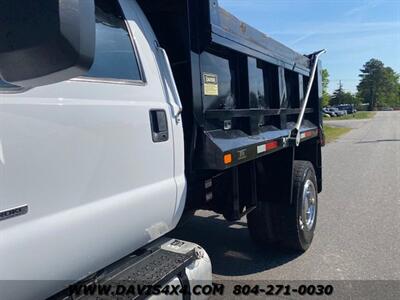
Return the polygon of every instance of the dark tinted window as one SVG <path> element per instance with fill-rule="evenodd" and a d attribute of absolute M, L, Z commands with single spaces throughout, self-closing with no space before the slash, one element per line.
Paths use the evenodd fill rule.
<path fill-rule="evenodd" d="M 91 77 L 132 80 L 141 80 L 140 71 L 137 59 L 135 53 L 124 19 L 121 8 L 116 0 L 96 0 L 96 46 L 94 63 L 86 76 Z"/>

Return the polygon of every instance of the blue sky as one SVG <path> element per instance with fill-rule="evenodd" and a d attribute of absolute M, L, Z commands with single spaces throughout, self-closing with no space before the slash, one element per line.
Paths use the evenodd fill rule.
<path fill-rule="evenodd" d="M 365 62 L 372 58 L 383 60 L 384 64 L 393 68 L 396 72 L 400 74 L 400 0 L 351 0 L 347 1 L 341 0 L 219 0 L 220 5 L 242 20 L 297 51 L 304 53 L 310 53 L 325 47 L 329 52 L 322 57 L 323 64 L 330 72 L 330 91 L 333 91 L 341 80 L 346 90 L 355 92 L 358 81 L 359 70 Z"/>

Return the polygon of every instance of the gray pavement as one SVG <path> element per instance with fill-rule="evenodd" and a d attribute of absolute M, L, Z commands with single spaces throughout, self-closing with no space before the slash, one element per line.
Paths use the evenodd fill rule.
<path fill-rule="evenodd" d="M 336 127 L 346 127 L 354 129 L 357 129 L 364 126 L 364 125 L 370 121 L 370 119 L 350 119 L 346 120 L 328 120 L 324 121 L 324 124 Z"/>
<path fill-rule="evenodd" d="M 379 112 L 372 120 L 356 121 L 353 130 L 338 140 L 327 145 L 323 151 L 323 171 L 324 189 L 319 198 L 319 211 L 316 233 L 311 249 L 301 256 L 269 250 L 262 250 L 255 247 L 248 234 L 245 219 L 234 223 L 228 223 L 215 213 L 200 211 L 182 228 L 175 231 L 173 236 L 198 243 L 206 249 L 212 259 L 214 280 L 228 279 L 235 280 L 385 280 L 400 280 L 400 112 Z"/>

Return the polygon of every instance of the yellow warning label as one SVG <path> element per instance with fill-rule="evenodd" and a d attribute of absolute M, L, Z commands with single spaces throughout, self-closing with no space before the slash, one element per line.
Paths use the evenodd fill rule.
<path fill-rule="evenodd" d="M 209 96 L 217 96 L 219 95 L 218 82 L 218 76 L 215 74 L 203 73 L 204 94 L 204 95 Z"/>

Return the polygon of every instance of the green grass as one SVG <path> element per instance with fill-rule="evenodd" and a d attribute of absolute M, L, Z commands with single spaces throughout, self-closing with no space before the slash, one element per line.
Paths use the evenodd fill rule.
<path fill-rule="evenodd" d="M 343 127 L 336 127 L 324 125 L 325 140 L 327 144 L 328 143 L 331 142 L 337 139 L 341 136 L 345 134 L 351 130 L 351 128 Z"/>
<path fill-rule="evenodd" d="M 325 118 L 324 116 L 324 120 L 344 120 L 363 119 L 368 119 L 373 118 L 376 113 L 375 112 L 365 111 L 359 111 L 361 112 L 357 112 L 353 115 L 351 114 L 343 116 L 337 117 Z"/>

